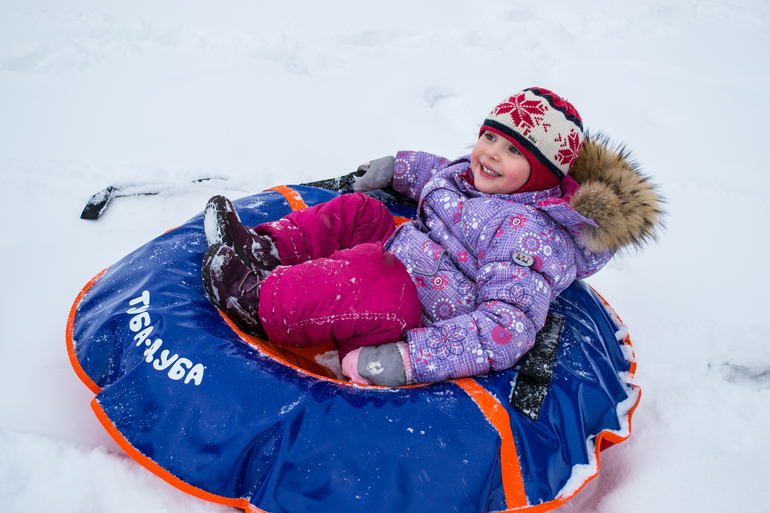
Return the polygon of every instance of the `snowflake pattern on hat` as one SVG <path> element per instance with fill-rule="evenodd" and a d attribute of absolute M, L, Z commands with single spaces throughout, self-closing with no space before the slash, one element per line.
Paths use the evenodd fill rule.
<path fill-rule="evenodd" d="M 560 150 L 554 157 L 558 162 L 571 168 L 572 164 L 577 160 L 582 144 L 582 140 L 577 133 L 573 130 L 566 138 L 562 138 L 561 134 L 554 140 L 560 144 Z"/>
<path fill-rule="evenodd" d="M 522 135 L 526 135 L 533 129 L 541 124 L 546 113 L 546 105 L 541 100 L 527 99 L 524 92 L 519 94 L 512 96 L 506 101 L 504 101 L 493 110 L 492 115 L 497 116 L 504 114 L 509 114 L 515 125 L 522 130 Z"/>
<path fill-rule="evenodd" d="M 530 89 L 535 93 L 547 98 L 548 102 L 556 108 L 564 112 L 566 116 L 579 126 L 582 132 L 583 125 L 581 116 L 572 104 L 563 98 L 557 95 L 548 89 L 535 87 Z"/>

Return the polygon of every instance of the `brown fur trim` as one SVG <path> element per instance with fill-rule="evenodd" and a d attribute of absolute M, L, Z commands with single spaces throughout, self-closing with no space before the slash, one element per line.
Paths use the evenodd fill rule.
<path fill-rule="evenodd" d="M 572 208 L 597 223 L 598 228 L 586 224 L 579 237 L 582 243 L 592 251 L 612 250 L 617 251 L 630 246 L 639 248 L 651 240 L 657 240 L 664 225 L 663 220 L 666 214 L 664 209 L 665 201 L 658 192 L 656 186 L 640 172 L 637 164 L 631 159 L 628 151 L 622 146 L 613 145 L 606 136 L 600 134 L 596 136 L 586 133 L 586 138 L 578 158 L 569 175 L 582 186 L 570 201 Z"/>

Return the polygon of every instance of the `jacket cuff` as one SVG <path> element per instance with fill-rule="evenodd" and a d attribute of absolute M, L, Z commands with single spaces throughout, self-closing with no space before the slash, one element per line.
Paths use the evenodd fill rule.
<path fill-rule="evenodd" d="M 409 350 L 408 343 L 402 342 L 397 342 L 397 347 L 401 356 L 404 367 L 406 378 L 406 384 L 409 385 L 414 384 L 413 377 L 413 373 L 410 355 Z"/>
<path fill-rule="evenodd" d="M 341 363 L 342 374 L 349 378 L 350 381 L 361 385 L 371 385 L 370 381 L 359 374 L 357 370 L 359 356 L 361 351 L 361 347 L 349 352 L 343 359 Z"/>

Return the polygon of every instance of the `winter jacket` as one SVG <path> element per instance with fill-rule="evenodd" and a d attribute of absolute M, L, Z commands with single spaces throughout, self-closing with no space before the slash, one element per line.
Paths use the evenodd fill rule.
<path fill-rule="evenodd" d="M 423 152 L 403 151 L 396 155 L 394 188 L 419 201 L 417 221 L 404 224 L 390 238 L 384 247 L 399 258 L 406 266 L 416 286 L 422 308 L 422 327 L 406 331 L 414 382 L 423 383 L 481 374 L 511 367 L 532 347 L 537 332 L 542 328 L 551 301 L 577 278 L 589 277 L 603 267 L 618 249 L 652 238 L 662 213 L 658 196 L 623 153 L 608 149 L 604 141 L 587 138 L 581 157 L 570 174 L 559 186 L 545 191 L 489 195 L 474 189 L 469 156 L 453 161 Z M 607 201 L 619 203 L 614 211 L 606 212 Z M 631 187 L 615 187 L 624 181 Z M 584 184 L 581 188 L 571 177 Z"/>

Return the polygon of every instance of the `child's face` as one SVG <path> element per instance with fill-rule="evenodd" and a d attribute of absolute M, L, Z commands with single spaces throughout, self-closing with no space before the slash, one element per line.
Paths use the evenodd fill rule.
<path fill-rule="evenodd" d="M 528 161 L 510 141 L 494 132 L 484 131 L 473 148 L 471 155 L 471 167 L 476 189 L 486 194 L 510 194 L 524 186 L 530 178 L 531 168 Z"/>

